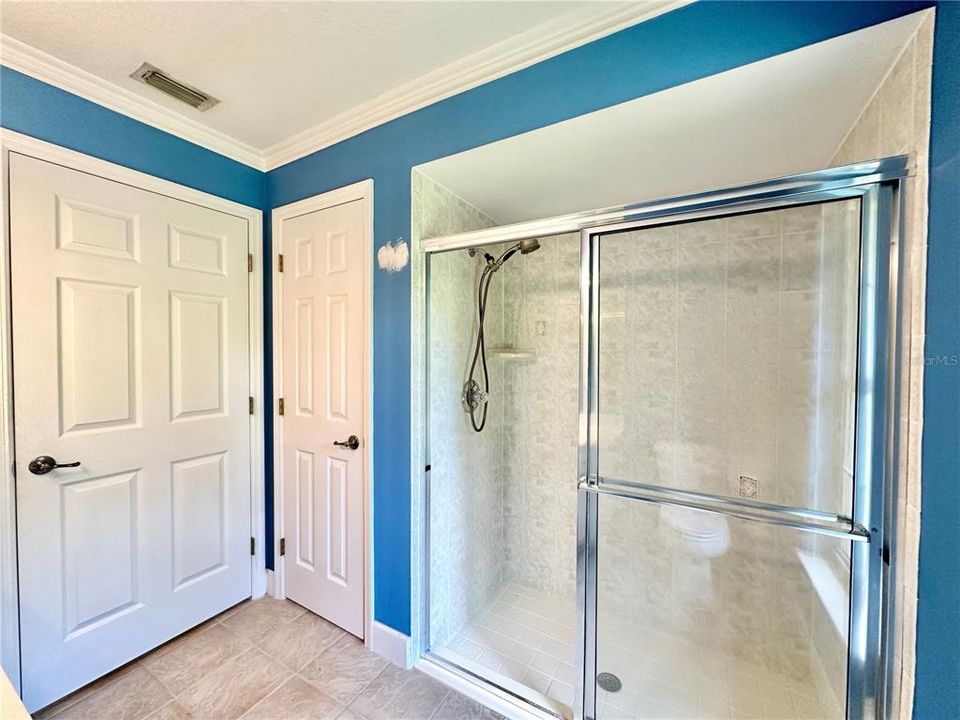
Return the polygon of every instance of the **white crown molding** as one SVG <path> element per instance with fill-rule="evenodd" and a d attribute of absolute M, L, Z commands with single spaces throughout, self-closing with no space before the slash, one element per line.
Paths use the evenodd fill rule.
<path fill-rule="evenodd" d="M 6 66 L 73 94 L 259 170 L 265 170 L 263 153 L 257 149 L 113 83 L 63 61 L 9 36 L 0 35 L 0 63 Z"/>
<path fill-rule="evenodd" d="M 266 169 L 270 170 L 359 134 L 372 128 L 437 102 L 535 64 L 549 58 L 688 4 L 693 0 L 648 0 L 640 3 L 620 4 L 594 3 L 518 34 L 395 88 L 317 125 L 266 148 L 264 152 Z"/>
<path fill-rule="evenodd" d="M 258 149 L 135 93 L 8 36 L 0 34 L 0 63 L 49 84 L 257 169 L 270 170 L 359 134 L 379 125 L 649 19 L 688 4 L 693 0 L 647 0 L 633 3 L 593 3 L 536 26 L 408 82 L 263 150 Z"/>

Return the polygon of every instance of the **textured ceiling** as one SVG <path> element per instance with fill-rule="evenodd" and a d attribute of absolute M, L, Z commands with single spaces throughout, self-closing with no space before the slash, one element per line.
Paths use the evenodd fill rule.
<path fill-rule="evenodd" d="M 0 32 L 150 99 L 254 147 L 263 149 L 429 72 L 584 6 L 575 2 L 7 2 L 0 4 Z M 127 77 L 145 60 L 222 101 L 207 113 L 199 113 Z"/>

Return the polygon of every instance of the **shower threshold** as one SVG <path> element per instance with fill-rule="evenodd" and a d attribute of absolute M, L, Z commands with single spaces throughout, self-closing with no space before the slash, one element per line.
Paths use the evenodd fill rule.
<path fill-rule="evenodd" d="M 508 697 L 514 703 L 523 702 L 531 712 L 545 718 L 559 718 L 563 720 L 572 720 L 573 716 L 572 708 L 505 675 L 489 668 L 454 651 L 444 648 L 440 648 L 429 653 L 429 659 L 452 671 L 464 676 L 471 682 Z"/>

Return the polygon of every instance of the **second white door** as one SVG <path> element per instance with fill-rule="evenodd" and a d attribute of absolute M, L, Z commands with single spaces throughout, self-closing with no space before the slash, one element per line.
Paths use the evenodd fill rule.
<path fill-rule="evenodd" d="M 282 282 L 283 492 L 284 583 L 286 596 L 359 637 L 364 635 L 364 444 L 364 411 L 366 404 L 365 354 L 365 315 L 366 201 L 360 199 L 281 220 L 283 266 Z"/>

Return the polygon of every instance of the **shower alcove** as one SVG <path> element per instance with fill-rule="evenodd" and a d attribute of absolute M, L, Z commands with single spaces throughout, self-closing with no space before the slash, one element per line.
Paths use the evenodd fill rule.
<path fill-rule="evenodd" d="M 922 204 L 927 126 L 914 109 L 928 84 L 930 15 L 919 14 L 425 165 L 412 174 L 415 329 L 414 453 L 417 550 L 414 636 L 431 669 L 454 673 L 516 712 L 582 718 L 871 718 L 900 711 L 900 649 L 913 639 L 898 578 L 915 574 L 915 559 L 902 555 L 904 476 L 888 459 L 918 429 L 888 422 L 896 405 L 889 389 L 910 385 L 921 368 L 898 366 L 891 339 L 910 335 L 911 312 L 923 295 L 907 278 L 922 268 Z M 485 266 L 523 238 L 537 238 L 541 248 L 505 261 L 490 281 L 483 320 L 489 383 L 486 426 L 477 433 L 463 404 L 479 331 L 478 288 Z M 894 549 L 893 567 L 881 563 L 880 546 Z"/>

